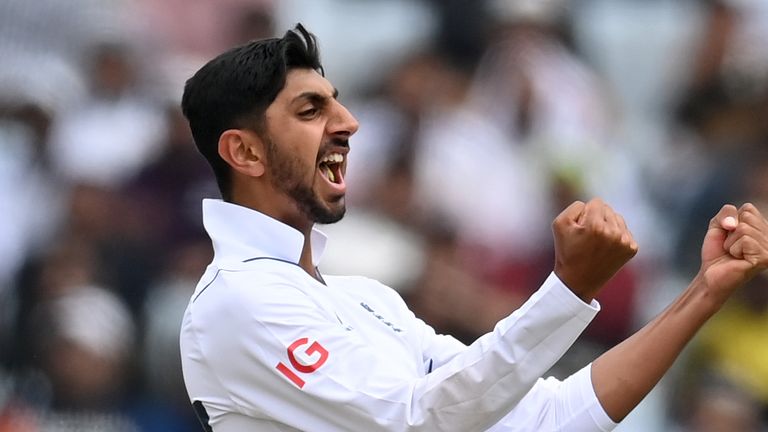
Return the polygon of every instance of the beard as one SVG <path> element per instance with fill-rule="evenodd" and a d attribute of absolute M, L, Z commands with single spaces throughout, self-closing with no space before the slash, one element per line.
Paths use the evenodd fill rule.
<path fill-rule="evenodd" d="M 346 210 L 343 202 L 338 206 L 328 207 L 312 188 L 315 177 L 314 173 L 317 168 L 316 166 L 308 167 L 299 158 L 278 150 L 279 144 L 274 143 L 270 136 L 266 136 L 265 141 L 269 163 L 272 167 L 271 185 L 277 190 L 285 194 L 292 199 L 300 212 L 308 219 L 315 223 L 328 224 L 337 222 L 343 218 Z M 310 180 L 306 180 L 306 173 L 311 171 L 313 174 Z M 343 195 L 333 202 L 338 202 L 344 200 Z"/>

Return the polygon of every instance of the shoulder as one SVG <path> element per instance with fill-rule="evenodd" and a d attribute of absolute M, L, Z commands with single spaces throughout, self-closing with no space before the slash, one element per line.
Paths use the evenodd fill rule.
<path fill-rule="evenodd" d="M 323 277 L 328 285 L 344 289 L 350 289 L 356 292 L 364 292 L 375 293 L 381 296 L 392 297 L 400 299 L 400 295 L 397 291 L 375 279 L 363 276 L 342 276 L 334 275 L 330 276 L 324 275 Z"/>
<path fill-rule="evenodd" d="M 347 296 L 354 298 L 367 304 L 377 304 L 381 307 L 385 307 L 389 309 L 398 311 L 400 313 L 409 312 L 409 308 L 399 293 L 394 289 L 374 279 L 362 276 L 324 276 L 327 284 L 331 287 L 343 290 Z"/>
<path fill-rule="evenodd" d="M 296 285 L 304 283 L 308 276 L 297 264 L 282 260 L 269 258 L 259 258 L 242 262 L 227 263 L 217 266 L 215 278 L 212 284 L 225 285 L 232 289 L 246 288 L 255 286 L 264 287 L 291 285 Z"/>
<path fill-rule="evenodd" d="M 260 307 L 266 307 L 288 301 L 296 302 L 306 297 L 306 293 L 311 291 L 311 278 L 298 266 L 290 263 L 271 260 L 267 260 L 220 268 L 215 268 L 207 272 L 199 284 L 189 306 L 194 309 L 214 309 L 228 316 L 239 311 L 255 311 Z"/>

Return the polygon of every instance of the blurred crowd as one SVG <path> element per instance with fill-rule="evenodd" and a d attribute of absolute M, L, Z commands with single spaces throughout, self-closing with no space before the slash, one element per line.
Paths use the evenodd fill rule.
<path fill-rule="evenodd" d="M 623 215 L 640 244 L 640 254 L 612 280 L 599 297 L 603 310 L 552 374 L 565 376 L 630 334 L 681 291 L 698 269 L 699 249 L 708 221 L 724 203 L 752 202 L 768 214 L 768 3 L 762 0 L 248 0 L 2 0 L 0 6 L 0 191 L 5 200 L 0 215 L 0 432 L 97 431 L 199 431 L 182 384 L 177 335 L 184 308 L 213 251 L 201 225 L 200 199 L 218 196 L 212 173 L 196 150 L 179 105 L 184 81 L 211 56 L 248 40 L 279 35 L 299 20 L 318 35 L 328 76 L 362 126 L 350 145 L 348 215 L 338 224 L 321 227 L 331 237 L 322 272 L 366 274 L 395 287 L 424 321 L 469 343 L 522 303 L 552 270 L 551 220 L 573 200 L 600 196 Z M 700 432 L 768 430 L 768 275 L 762 275 L 743 290 L 704 329 L 659 388 L 619 430 Z"/>

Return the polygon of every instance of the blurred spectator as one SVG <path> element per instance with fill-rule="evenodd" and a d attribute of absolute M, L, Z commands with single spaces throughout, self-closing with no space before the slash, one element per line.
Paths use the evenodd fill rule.
<path fill-rule="evenodd" d="M 200 427 L 189 403 L 181 371 L 181 361 L 178 337 L 183 313 L 200 275 L 212 258 L 209 240 L 201 236 L 196 240 L 187 239 L 179 245 L 174 254 L 167 256 L 166 271 L 153 286 L 144 303 L 142 313 L 145 331 L 144 335 L 142 361 L 146 383 L 145 401 L 141 403 L 138 412 L 142 431 L 171 432 L 182 432 L 196 430 Z"/>
<path fill-rule="evenodd" d="M 551 235 L 548 224 L 540 224 L 572 201 L 590 195 L 622 197 L 618 207 L 629 206 L 634 215 L 644 215 L 636 180 L 619 150 L 608 156 L 608 108 L 601 98 L 598 79 L 561 43 L 554 9 L 535 16 L 511 3 L 497 2 L 503 11 L 499 42 L 487 50 L 484 45 L 464 43 L 446 27 L 432 49 L 412 52 L 392 73 L 381 96 L 353 109 L 362 124 L 352 155 L 361 162 L 349 165 L 350 203 L 366 206 L 415 228 L 419 232 L 429 232 L 439 220 L 448 237 L 438 235 L 433 246 L 427 234 L 426 267 L 415 291 L 408 294 L 413 306 L 426 316 L 429 323 L 470 340 L 488 330 L 500 315 L 511 311 L 546 275 L 551 266 Z M 601 314 L 602 320 L 592 327 L 592 335 L 602 343 L 612 343 L 624 336 L 633 324 L 635 273 L 623 272 L 601 299 L 612 313 Z M 464 4 L 456 1 L 443 4 L 444 16 L 451 17 L 452 6 Z M 472 31 L 473 11 L 464 10 L 469 35 Z M 526 119 L 525 124 L 515 125 L 515 119 Z M 452 238 L 452 242 L 436 241 L 440 238 Z M 474 66 L 482 58 L 477 75 Z M 509 110 L 523 113 L 516 117 Z"/>
<path fill-rule="evenodd" d="M 741 397 L 733 397 L 733 403 L 740 403 L 741 409 L 734 414 L 756 417 L 763 422 L 768 422 L 768 344 L 765 339 L 768 332 L 768 274 L 760 274 L 732 298 L 726 305 L 702 330 L 692 345 L 690 356 L 681 373 L 681 393 L 685 391 L 695 391 L 700 382 L 707 382 L 707 377 L 713 375 L 726 380 L 735 391 L 743 393 Z M 721 197 L 730 199 L 737 203 L 750 200 L 762 210 L 768 209 L 768 150 L 761 148 L 747 153 L 748 162 L 741 162 L 739 175 L 730 175 L 733 179 Z M 745 397 L 751 404 L 744 404 Z"/>
<path fill-rule="evenodd" d="M 719 314 L 707 325 L 698 338 L 695 348 L 699 351 L 700 363 L 697 368 L 713 371 L 727 378 L 757 400 L 768 414 L 768 343 L 765 336 L 768 332 L 768 275 L 759 275 Z"/>
<path fill-rule="evenodd" d="M 523 290 L 501 290 L 487 282 L 469 269 L 467 251 L 463 250 L 449 227 L 442 226 L 438 221 L 433 221 L 428 229 L 425 265 L 420 279 L 415 282 L 416 289 L 405 293 L 405 299 L 416 315 L 430 324 L 440 333 L 451 334 L 466 343 L 471 343 L 478 337 L 492 329 L 498 321 L 522 304 L 526 298 L 519 292 Z"/>
<path fill-rule="evenodd" d="M 98 278 L 106 283 L 127 303 L 134 317 L 138 316 L 149 286 L 160 271 L 162 252 L 156 248 L 153 239 L 147 237 L 144 230 L 136 231 L 135 214 L 131 201 L 118 195 L 116 190 L 92 184 L 75 184 L 72 189 L 69 218 L 66 224 L 62 226 L 62 232 L 71 235 L 95 249 L 98 257 Z"/>
<path fill-rule="evenodd" d="M 351 204 L 364 206 L 389 215 L 395 219 L 409 224 L 416 217 L 413 199 L 414 163 L 413 159 L 418 145 L 417 136 L 422 118 L 435 98 L 441 95 L 440 81 L 441 62 L 438 56 L 428 51 L 419 51 L 408 55 L 397 65 L 386 80 L 380 93 L 351 108 L 362 125 L 352 155 L 358 163 L 350 164 L 346 175 L 350 183 L 349 200 Z"/>
<path fill-rule="evenodd" d="M 339 89 L 342 97 L 354 96 L 369 89 L 383 80 L 402 59 L 410 53 L 431 44 L 437 27 L 436 11 L 429 5 L 435 1 L 390 0 L 280 0 L 275 3 L 275 20 L 278 29 L 284 30 L 292 27 L 298 22 L 302 22 L 319 38 L 323 53 L 323 65 L 327 75 Z"/>
<path fill-rule="evenodd" d="M 425 249 L 423 235 L 412 227 L 397 221 L 386 214 L 359 207 L 349 207 L 347 215 L 339 223 L 318 227 L 331 237 L 323 254 L 321 269 L 328 274 L 339 274 L 352 271 L 356 274 L 376 279 L 405 295 L 415 290 L 421 290 L 419 280 L 422 276 L 427 255 Z M 366 242 L 361 242 L 360 238 L 365 238 Z"/>
<path fill-rule="evenodd" d="M 696 123 L 696 131 L 702 134 L 692 145 L 698 145 L 706 161 L 700 165 L 696 187 L 689 190 L 689 194 L 678 197 L 678 210 L 680 214 L 676 240 L 675 262 L 679 270 L 687 274 L 693 274 L 698 268 L 698 250 L 692 246 L 691 240 L 702 236 L 708 220 L 707 212 L 719 207 L 724 202 L 742 203 L 744 199 L 765 201 L 764 172 L 766 168 L 765 142 L 768 137 L 768 130 L 763 119 L 768 115 L 768 92 L 764 100 L 748 107 L 738 102 L 725 102 L 714 106 L 709 114 Z M 748 138 L 735 129 L 744 130 L 751 129 Z M 712 134 L 716 134 L 725 140 L 717 138 Z M 737 117 L 729 119 L 733 114 Z"/>
<path fill-rule="evenodd" d="M 17 300 L 12 289 L 13 279 L 27 254 L 38 253 L 47 243 L 56 230 L 61 220 L 67 190 L 49 170 L 50 166 L 45 144 L 52 113 L 44 107 L 21 99 L 14 102 L 4 102 L 0 96 L 0 192 L 5 198 L 0 208 L 0 274 L 0 364 L 7 363 L 10 350 L 9 345 Z"/>
<path fill-rule="evenodd" d="M 83 274 L 68 274 L 66 268 L 60 268 L 51 278 L 49 289 L 55 289 L 31 311 L 29 332 L 31 351 L 30 363 L 42 374 L 19 375 L 28 381 L 19 383 L 19 396 L 5 416 L 9 428 L 24 424 L 28 431 L 63 431 L 67 430 L 132 432 L 138 430 L 133 421 L 123 413 L 127 395 L 127 384 L 131 376 L 130 362 L 136 336 L 133 321 L 128 311 L 118 298 L 104 289 L 82 280 Z"/>
<path fill-rule="evenodd" d="M 680 173 L 686 173 L 687 195 L 676 194 L 667 201 L 678 203 L 676 209 L 685 223 L 680 225 L 676 251 L 677 263 L 688 275 L 696 270 L 697 253 L 688 249 L 692 237 L 701 235 L 702 231 L 694 228 L 706 220 L 705 214 L 720 203 L 735 200 L 744 186 L 741 166 L 750 160 L 752 149 L 763 147 L 768 136 L 768 126 L 765 121 L 768 111 L 768 55 L 760 48 L 768 35 L 768 8 L 763 1 L 721 1 L 706 1 L 708 14 L 697 56 L 691 66 L 690 83 L 677 106 L 676 117 L 679 135 L 689 137 L 674 144 L 685 149 L 682 153 L 688 156 L 675 161 Z"/>
<path fill-rule="evenodd" d="M 446 218 L 458 231 L 460 242 L 472 245 L 494 256 L 524 256 L 541 245 L 542 240 L 549 238 L 547 227 L 538 222 L 549 217 L 548 195 L 536 163 L 510 141 L 494 123 L 466 102 L 469 77 L 442 64 L 443 71 L 430 78 L 440 86 L 437 90 L 441 96 L 423 116 L 413 161 L 414 185 L 414 200 L 420 211 L 427 215 L 436 214 Z"/>
<path fill-rule="evenodd" d="M 480 65 L 473 89 L 473 102 L 484 116 L 492 121 L 527 160 L 523 163 L 539 176 L 523 176 L 541 184 L 542 192 L 537 192 L 539 199 L 534 204 L 540 208 L 536 214 L 549 216 L 562 208 L 563 201 L 557 199 L 557 192 L 565 185 L 578 196 L 600 196 L 612 203 L 630 222 L 636 236 L 642 240 L 643 218 L 646 204 L 642 195 L 636 172 L 627 158 L 627 150 L 615 142 L 614 117 L 604 82 L 571 48 L 568 16 L 565 3 L 561 1 L 519 1 L 498 0 L 491 2 L 498 27 L 495 40 Z"/>
<path fill-rule="evenodd" d="M 218 197 L 218 192 L 210 168 L 197 151 L 187 124 L 178 106 L 168 106 L 165 111 L 166 133 L 158 145 L 158 154 L 148 163 L 120 189 L 121 198 L 125 205 L 122 217 L 131 237 L 143 239 L 161 254 L 171 253 L 173 248 L 192 239 L 196 239 L 203 230 L 200 214 L 200 199 Z M 152 223 L 146 224 L 149 219 Z"/>
<path fill-rule="evenodd" d="M 766 430 L 761 427 L 759 406 L 753 398 L 741 389 L 722 379 L 705 379 L 704 383 L 699 384 L 697 389 L 693 389 L 687 396 L 690 401 L 690 412 L 684 419 L 680 428 L 674 432 L 728 432 L 732 431 L 747 432 L 760 432 Z"/>
<path fill-rule="evenodd" d="M 160 112 L 151 100 L 141 93 L 139 86 L 138 66 L 128 46 L 119 44 L 100 44 L 89 51 L 89 65 L 88 74 L 90 93 L 83 103 L 70 109 L 54 122 L 51 139 L 51 159 L 55 169 L 68 180 L 91 183 L 115 188 L 136 173 L 157 151 L 164 124 Z"/>
<path fill-rule="evenodd" d="M 9 49 L 18 48 L 29 51 L 45 51 L 54 55 L 77 56 L 83 48 L 96 40 L 101 40 L 135 36 L 136 20 L 125 2 L 119 0 L 107 2 L 96 0 L 73 0 L 65 6 L 54 0 L 39 0 L 32 2 L 21 0 L 5 0 L 0 6 L 2 21 L 0 28 L 2 33 L 1 44 Z"/>
<path fill-rule="evenodd" d="M 119 404 L 128 378 L 127 363 L 132 354 L 135 335 L 134 326 L 129 312 L 116 296 L 101 288 L 85 285 L 78 285 L 44 303 L 43 309 L 32 313 L 41 313 L 39 330 L 34 335 L 40 346 L 37 356 L 44 371 L 51 381 L 53 394 L 52 407 L 61 409 L 96 411 L 107 410 Z"/>
<path fill-rule="evenodd" d="M 147 27 L 159 44 L 168 55 L 205 59 L 215 55 L 235 45 L 241 44 L 249 40 L 273 36 L 274 30 L 273 16 L 275 0 L 207 0 L 191 2 L 180 0 L 141 0 L 136 3 L 137 10 L 147 22 Z"/>
<path fill-rule="evenodd" d="M 54 299 L 62 296 L 82 286 L 99 285 L 97 270 L 98 266 L 96 252 L 91 243 L 73 236 L 69 237 L 57 238 L 56 245 L 35 256 L 31 256 L 20 274 L 16 289 L 18 301 L 18 311 L 14 334 L 16 340 L 11 363 L 16 370 L 24 370 L 34 363 L 35 354 L 39 348 L 36 344 L 35 330 L 36 318 L 33 311 L 40 309 L 42 304 L 48 304 Z"/>
<path fill-rule="evenodd" d="M 723 92 L 739 98 L 758 97 L 768 89 L 766 78 L 768 74 L 768 55 L 762 47 L 762 43 L 768 38 L 768 4 L 758 0 L 705 0 L 708 10 L 708 17 L 692 72 L 690 86 L 693 91 L 705 90 L 709 88 L 718 87 Z"/>

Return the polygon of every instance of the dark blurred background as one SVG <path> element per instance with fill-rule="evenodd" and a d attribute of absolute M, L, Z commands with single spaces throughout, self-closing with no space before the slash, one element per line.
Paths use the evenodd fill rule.
<path fill-rule="evenodd" d="M 469 343 L 526 299 L 552 269 L 551 219 L 572 201 L 599 196 L 623 214 L 640 245 L 640 253 L 601 293 L 602 312 L 552 373 L 561 377 L 573 372 L 642 325 L 679 293 L 698 269 L 699 246 L 709 220 L 723 203 L 751 201 L 768 213 L 768 2 L 762 0 L 39 0 L 1 0 L 0 5 L 0 391 L 0 432 L 97 431 L 199 431 L 182 384 L 178 348 L 180 318 L 197 281 L 212 254 L 201 224 L 200 199 L 218 196 L 211 172 L 195 148 L 178 106 L 184 81 L 215 54 L 248 40 L 279 35 L 300 21 L 319 37 L 327 74 L 362 125 L 352 142 L 347 217 L 337 225 L 322 227 L 332 238 L 321 268 L 326 273 L 356 273 L 378 278 L 401 292 L 415 312 L 439 330 Z M 763 275 L 743 290 L 711 321 L 664 380 L 617 431 L 740 432 L 765 431 L 768 425 L 768 278 Z"/>

